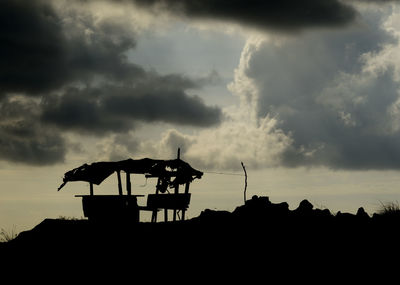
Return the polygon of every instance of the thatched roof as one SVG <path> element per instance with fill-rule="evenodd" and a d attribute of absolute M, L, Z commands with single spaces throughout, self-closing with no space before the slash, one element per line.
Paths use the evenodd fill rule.
<path fill-rule="evenodd" d="M 142 174 L 146 175 L 146 177 L 156 177 L 165 178 L 176 177 L 170 186 L 190 182 L 197 178 L 200 179 L 204 173 L 193 168 L 187 163 L 180 159 L 166 160 L 156 160 L 147 158 L 136 160 L 130 159 L 114 162 L 97 162 L 90 164 L 85 164 L 69 171 L 64 174 L 63 182 L 58 189 L 59 191 L 67 182 L 74 181 L 84 181 L 98 185 L 100 184 L 115 171 L 123 171 L 127 173 Z"/>

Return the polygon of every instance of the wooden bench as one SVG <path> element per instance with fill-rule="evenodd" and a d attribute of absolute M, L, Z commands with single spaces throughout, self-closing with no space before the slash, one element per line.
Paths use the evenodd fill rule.
<path fill-rule="evenodd" d="M 170 210 L 178 211 L 182 211 L 182 216 L 181 220 L 184 220 L 185 212 L 189 206 L 191 195 L 190 193 L 178 193 L 174 194 L 149 194 L 147 200 L 147 206 L 139 206 L 139 210 L 144 211 L 152 211 L 152 217 L 151 221 L 156 223 L 157 219 L 157 212 L 164 208 L 164 220 L 167 221 L 168 217 L 167 211 Z M 175 214 L 174 219 L 175 221 Z"/>

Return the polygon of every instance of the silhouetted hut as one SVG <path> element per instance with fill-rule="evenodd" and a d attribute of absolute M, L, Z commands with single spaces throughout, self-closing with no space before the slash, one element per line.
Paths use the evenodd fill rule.
<path fill-rule="evenodd" d="M 177 219 L 177 211 L 181 211 L 181 219 L 185 220 L 185 212 L 189 206 L 191 194 L 189 192 L 190 183 L 196 178 L 200 179 L 204 173 L 193 168 L 187 163 L 180 159 L 178 149 L 178 158 L 170 160 L 158 160 L 146 158 L 137 160 L 130 159 L 114 162 L 96 162 L 89 165 L 85 164 L 79 167 L 66 172 L 63 179 L 63 182 L 58 189 L 59 191 L 67 182 L 74 181 L 85 181 L 89 183 L 90 187 L 90 195 L 75 195 L 82 198 L 84 216 L 91 220 L 126 220 L 139 222 L 139 211 L 152 211 L 152 222 L 157 222 L 157 212 L 164 209 L 164 220 L 168 221 L 167 210 L 173 210 L 173 220 Z M 130 174 L 143 174 L 147 178 L 157 178 L 157 182 L 155 194 L 148 194 L 146 206 L 139 206 L 137 202 L 137 197 L 142 195 L 132 195 L 131 186 Z M 94 184 L 98 185 L 116 171 L 118 182 L 118 195 L 94 195 L 93 186 Z M 121 179 L 121 172 L 125 172 L 126 176 L 126 195 L 123 195 Z M 184 191 L 179 194 L 179 189 L 180 185 L 184 185 Z M 173 189 L 170 194 L 168 188 Z"/>

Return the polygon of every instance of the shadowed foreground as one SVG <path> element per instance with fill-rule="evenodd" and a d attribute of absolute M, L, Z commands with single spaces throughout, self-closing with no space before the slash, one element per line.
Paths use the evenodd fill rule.
<path fill-rule="evenodd" d="M 237 207 L 233 212 L 205 210 L 197 217 L 185 221 L 162 223 L 149 223 L 127 224 L 114 222 L 104 223 L 94 223 L 87 220 L 67 220 L 47 219 L 29 231 L 23 232 L 15 239 L 0 247 L 4 256 L 41 256 L 53 261 L 71 258 L 84 262 L 87 268 L 106 261 L 112 264 L 127 264 L 137 272 L 148 272 L 168 266 L 176 270 L 185 270 L 192 269 L 211 270 L 223 266 L 230 269 L 230 279 L 237 274 L 243 277 L 244 271 L 240 275 L 236 270 L 251 270 L 255 268 L 311 270 L 310 274 L 317 270 L 334 266 L 335 270 L 348 270 L 356 266 L 365 266 L 374 262 L 381 264 L 396 254 L 399 243 L 400 213 L 375 214 L 371 218 L 360 208 L 356 215 L 339 213 L 333 216 L 328 210 L 313 209 L 313 205 L 306 200 L 302 201 L 297 209 L 290 211 L 287 203 L 272 204 L 267 197 L 254 197 L 244 205 Z"/>

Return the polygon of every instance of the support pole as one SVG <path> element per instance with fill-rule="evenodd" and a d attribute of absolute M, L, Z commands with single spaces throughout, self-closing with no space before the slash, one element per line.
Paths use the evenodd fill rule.
<path fill-rule="evenodd" d="M 176 221 L 177 211 L 177 209 L 174 209 L 173 212 L 173 221 Z M 174 194 L 178 194 L 179 192 L 179 184 L 176 184 L 174 192 Z M 177 155 L 177 159 L 180 159 L 180 148 L 178 148 Z"/>
<path fill-rule="evenodd" d="M 164 218 L 165 222 L 168 222 L 168 209 L 165 208 L 164 211 Z"/>
<path fill-rule="evenodd" d="M 121 176 L 120 171 L 117 171 L 118 187 L 118 189 L 119 195 L 123 195 L 122 190 Z"/>
<path fill-rule="evenodd" d="M 159 176 L 158 178 L 156 188 L 156 193 L 154 194 L 159 194 L 159 188 L 161 184 L 161 180 Z"/>
<path fill-rule="evenodd" d="M 185 194 L 189 194 L 190 181 L 189 183 L 188 181 L 185 185 L 185 189 L 184 192 Z M 185 220 L 185 215 L 186 209 L 182 209 L 182 216 L 181 220 Z"/>
<path fill-rule="evenodd" d="M 173 221 L 176 221 L 177 209 L 174 209 L 173 212 Z M 179 192 L 179 185 L 178 183 L 175 187 L 174 194 L 178 194 Z"/>
<path fill-rule="evenodd" d="M 247 173 L 244 165 L 242 161 L 241 163 L 245 176 L 245 181 L 244 196 L 244 203 L 246 203 L 246 199 L 247 183 Z"/>
<path fill-rule="evenodd" d="M 130 196 L 131 196 L 131 186 L 130 173 L 127 172 L 126 175 L 126 185 L 127 195 Z"/>
<path fill-rule="evenodd" d="M 153 223 L 157 222 L 157 210 L 156 210 L 152 212 L 151 222 Z"/>
<path fill-rule="evenodd" d="M 157 222 L 157 219 L 158 209 L 153 209 L 152 214 L 151 222 L 155 222 L 153 223 Z M 159 177 L 158 177 L 156 189 L 156 193 L 154 194 L 159 194 L 159 187 L 161 183 L 161 181 Z"/>
<path fill-rule="evenodd" d="M 90 195 L 93 196 L 94 195 L 93 190 L 93 183 L 91 182 L 89 183 L 90 187 Z"/>

